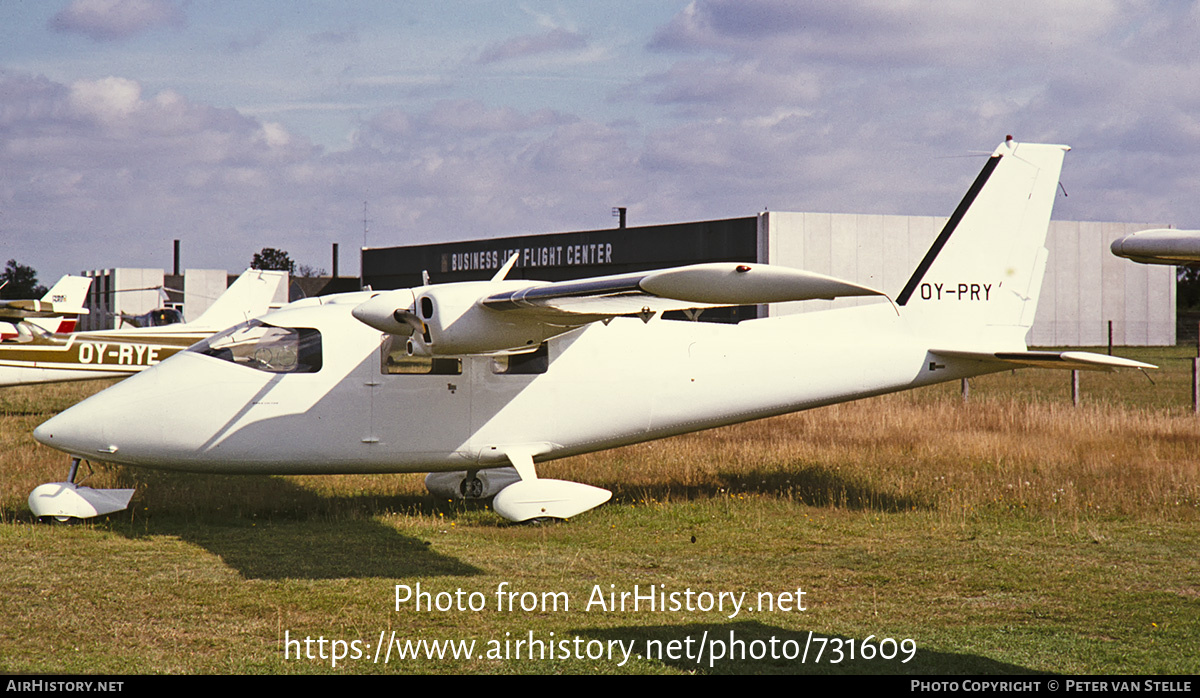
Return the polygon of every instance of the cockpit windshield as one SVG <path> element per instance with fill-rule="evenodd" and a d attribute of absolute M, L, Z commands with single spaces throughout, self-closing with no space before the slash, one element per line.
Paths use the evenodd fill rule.
<path fill-rule="evenodd" d="M 257 320 L 251 320 L 214 335 L 192 346 L 188 350 L 259 370 L 272 373 L 311 373 L 319 371 L 322 365 L 321 336 L 317 329 L 276 327 Z"/>

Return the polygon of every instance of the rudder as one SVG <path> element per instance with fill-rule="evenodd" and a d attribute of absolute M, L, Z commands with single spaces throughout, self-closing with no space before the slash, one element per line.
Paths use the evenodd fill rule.
<path fill-rule="evenodd" d="M 1023 340 L 1033 320 L 1048 253 L 1044 245 L 1066 146 L 1022 143 L 1008 139 L 995 150 L 896 300 L 906 314 L 929 331 L 951 331 L 961 336 L 963 329 L 982 330 L 992 339 Z"/>

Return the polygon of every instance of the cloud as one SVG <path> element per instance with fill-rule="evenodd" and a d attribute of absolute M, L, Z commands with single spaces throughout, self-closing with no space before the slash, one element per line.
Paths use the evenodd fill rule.
<path fill-rule="evenodd" d="M 51 258 L 58 272 L 110 266 L 153 266 L 155 246 L 169 248 L 171 238 L 183 239 L 187 266 L 235 269 L 263 245 L 287 248 L 298 261 L 325 260 L 329 241 L 357 244 L 355 229 L 363 201 L 370 199 L 372 245 L 583 227 L 607 225 L 609 206 L 636 199 L 635 152 L 621 131 L 552 110 L 494 107 L 472 100 L 444 101 L 411 113 L 395 108 L 381 111 L 366 122 L 350 150 L 327 153 L 281 124 L 198 103 L 168 89 L 152 94 L 138 81 L 116 76 L 61 84 L 34 75 L 0 74 L 0 202 L 9 254 L 40 268 Z"/>
<path fill-rule="evenodd" d="M 514 60 L 540 54 L 581 50 L 587 47 L 588 41 L 583 35 L 577 32 L 561 28 L 554 28 L 542 33 L 515 37 L 490 46 L 483 50 L 476 62 L 482 64 Z"/>
<path fill-rule="evenodd" d="M 784 2 L 777 0 L 695 0 L 653 35 L 647 47 L 654 51 L 715 52 L 730 55 L 765 55 L 780 59 L 799 59 L 884 65 L 900 60 L 942 63 L 949 61 L 979 65 L 1004 58 L 1027 58 L 1061 52 L 1065 48 L 1090 44 L 1113 28 L 1136 23 L 1141 13 L 1136 8 L 1111 1 L 1068 0 L 1049 4 L 1030 0 L 984 5 L 963 0 L 935 3 L 887 0 L 830 3 L 819 0 Z"/>
<path fill-rule="evenodd" d="M 823 77 L 819 73 L 802 69 L 782 70 L 753 59 L 723 61 L 706 59 L 678 61 L 668 71 L 647 76 L 637 88 L 640 93 L 655 104 L 678 107 L 681 114 L 692 114 L 694 107 L 715 106 L 727 115 L 734 114 L 761 113 L 764 108 L 764 96 L 769 104 L 805 105 L 817 102 L 822 96 L 821 82 Z"/>
<path fill-rule="evenodd" d="M 359 39 L 357 32 L 352 30 L 345 31 L 326 31 L 310 34 L 307 38 L 310 44 L 319 45 L 337 45 L 357 43 Z"/>
<path fill-rule="evenodd" d="M 390 151 L 404 147 L 459 143 L 466 140 L 504 139 L 521 136 L 527 132 L 554 127 L 574 122 L 578 119 L 550 109 L 540 109 L 525 113 L 510 107 L 489 107 L 478 100 L 440 100 L 423 113 L 412 114 L 397 108 L 383 110 L 373 117 L 355 137 L 360 145 L 380 151 Z"/>
<path fill-rule="evenodd" d="M 122 74 L 74 82 L 0 72 L 0 221 L 11 255 L 27 262 L 20 250 L 51 247 L 74 268 L 147 264 L 147 246 L 182 236 L 192 266 L 234 267 L 262 246 L 282 247 L 305 263 L 326 258 L 329 241 L 361 244 L 362 201 L 370 200 L 371 246 L 608 226 L 611 206 L 628 206 L 631 224 L 743 216 L 763 209 L 947 215 L 982 165 L 982 157 L 1010 132 L 1019 140 L 1071 144 L 1063 181 L 1071 197 L 1059 200 L 1055 216 L 1066 219 L 1148 221 L 1196 227 L 1200 218 L 1195 161 L 1200 152 L 1200 93 L 1183 87 L 1200 80 L 1200 26 L 1194 6 L 1138 15 L 1131 5 L 1100 2 L 1089 17 L 1067 2 L 1059 15 L 1019 3 L 996 10 L 969 3 L 902 4 L 900 11 L 876 2 L 820 3 L 696 1 L 645 38 L 656 53 L 593 114 L 561 92 L 534 90 L 477 98 L 469 88 L 472 67 L 456 62 L 454 75 L 434 69 L 352 80 L 355 100 L 331 98 L 301 105 L 356 104 L 356 131 L 343 150 L 326 151 L 307 140 L 287 108 L 227 110 Z M 552 54 L 509 41 L 496 44 L 496 61 Z M 418 84 L 436 85 L 440 99 L 412 96 Z"/>
<path fill-rule="evenodd" d="M 194 103 L 169 90 L 148 97 L 138 82 L 117 76 L 63 85 L 38 77 L 0 73 L 0 90 L 6 106 L 0 113 L 0 155 L 6 166 L 0 169 L 0 206 L 5 212 L 13 247 L 72 259 L 67 271 L 115 265 L 146 266 L 146 242 L 160 236 L 201 229 L 215 249 L 239 245 L 236 235 L 257 215 L 255 209 L 268 209 L 295 198 L 277 194 L 295 188 L 305 164 L 317 158 L 319 151 L 278 124 L 262 123 L 233 111 Z"/>
<path fill-rule="evenodd" d="M 124 40 L 158 27 L 180 27 L 186 22 L 182 9 L 169 0 L 74 0 L 70 5 L 49 20 L 49 28 L 56 32 L 81 34 L 97 41 L 107 41 Z"/>
<path fill-rule="evenodd" d="M 663 55 L 682 54 L 670 69 L 640 78 L 624 92 L 666 107 L 696 125 L 784 113 L 803 115 L 813 138 L 848 138 L 863 150 L 886 150 L 898 137 L 916 143 L 943 143 L 949 152 L 980 148 L 980 136 L 998 140 L 1007 132 L 1027 140 L 1045 139 L 1106 147 L 1119 142 L 1134 150 L 1180 148 L 1177 154 L 1200 149 L 1192 124 L 1200 104 L 1200 93 L 1179 88 L 1200 76 L 1200 59 L 1188 48 L 1200 41 L 1200 10 L 1193 4 L 1149 7 L 1144 3 L 1107 1 L 1046 3 L 1022 1 L 988 5 L 959 1 L 933 3 L 874 0 L 838 3 L 766 0 L 695 0 L 654 32 L 646 47 Z"/>
<path fill-rule="evenodd" d="M 70 103 L 81 115 L 92 116 L 103 121 L 113 121 L 126 117 L 140 106 L 141 86 L 135 81 L 109 76 L 111 77 L 93 81 L 78 81 L 71 86 L 70 95 Z"/>

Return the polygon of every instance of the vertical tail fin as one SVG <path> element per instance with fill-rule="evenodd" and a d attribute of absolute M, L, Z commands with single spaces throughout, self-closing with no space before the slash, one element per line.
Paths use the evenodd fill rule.
<path fill-rule="evenodd" d="M 56 318 L 30 318 L 30 322 L 50 332 L 66 333 L 73 332 L 76 328 L 78 315 L 89 313 L 85 306 L 86 297 L 92 281 L 91 277 L 65 275 L 50 288 L 41 300 L 53 304 L 56 311 L 62 312 L 64 316 Z"/>
<path fill-rule="evenodd" d="M 63 305 L 64 307 L 77 309 L 84 307 L 87 292 L 92 282 L 91 277 L 65 275 L 58 280 L 40 300 Z"/>
<path fill-rule="evenodd" d="M 1045 240 L 1067 146 L 1019 143 L 1009 139 L 996 149 L 896 300 L 922 329 L 933 332 L 981 333 L 992 340 L 1022 341 L 1033 321 L 1047 256 Z"/>
<path fill-rule="evenodd" d="M 259 316 L 271 309 L 277 298 L 286 303 L 288 274 L 285 272 L 252 270 L 246 271 L 210 306 L 200 316 L 186 326 L 192 329 L 210 329 L 215 332 Z"/>

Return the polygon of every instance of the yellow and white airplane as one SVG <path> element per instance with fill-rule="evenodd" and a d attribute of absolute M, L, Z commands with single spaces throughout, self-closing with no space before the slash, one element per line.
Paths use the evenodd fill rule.
<path fill-rule="evenodd" d="M 27 323 L 17 326 L 17 340 L 0 343 L 0 386 L 85 380 L 126 376 L 154 365 L 213 333 L 268 312 L 281 286 L 286 299 L 287 273 L 253 270 L 247 270 L 201 316 L 191 323 L 162 326 L 80 332 L 54 333 Z"/>
<path fill-rule="evenodd" d="M 27 340 L 33 332 L 68 333 L 74 331 L 79 315 L 90 314 L 84 304 L 92 279 L 88 277 L 65 275 L 38 300 L 0 300 L 0 342 Z"/>
<path fill-rule="evenodd" d="M 491 280 L 307 299 L 212 337 L 52 418 L 34 430 L 36 440 L 73 455 L 72 474 L 81 459 L 183 471 L 268 474 L 431 472 L 426 486 L 466 497 L 494 497 L 494 511 L 511 520 L 573 516 L 607 501 L 610 492 L 584 484 L 537 478 L 538 462 L 1023 366 L 1111 370 L 1117 367 L 1150 368 L 1149 364 L 1082 352 L 1036 352 L 1026 348 L 1046 261 L 1045 237 L 1066 147 L 1006 141 L 997 148 L 911 277 L 894 297 L 850 282 L 766 264 L 718 263 L 557 283 L 505 280 L 507 266 Z M 726 325 L 664 320 L 657 313 L 671 309 L 832 298 L 841 296 L 877 296 L 880 302 Z M 75 485 L 69 481 L 42 485 L 30 495 L 30 507 L 39 516 L 88 516 L 126 507 L 132 490 L 95 490 Z"/>

